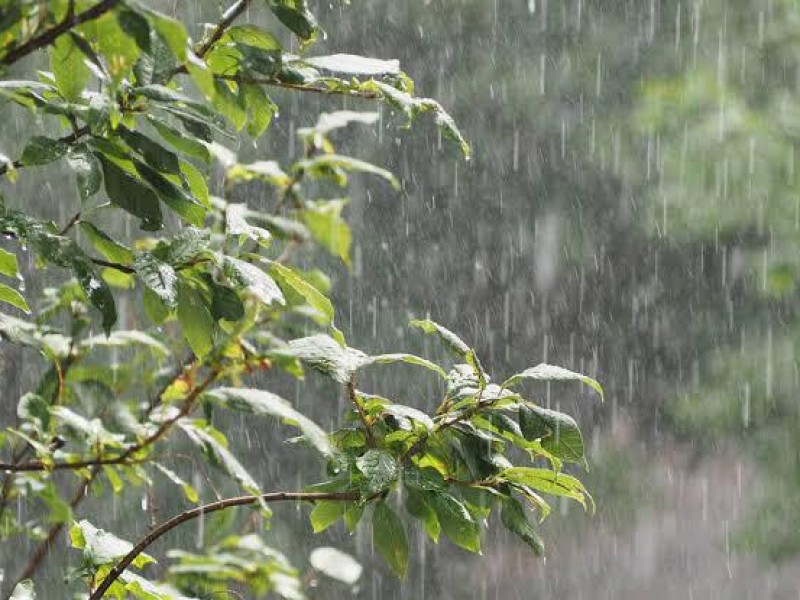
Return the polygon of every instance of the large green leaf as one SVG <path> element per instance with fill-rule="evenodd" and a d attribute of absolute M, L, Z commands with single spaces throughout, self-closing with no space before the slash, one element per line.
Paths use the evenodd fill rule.
<path fill-rule="evenodd" d="M 413 488 L 406 491 L 406 508 L 409 513 L 421 522 L 426 533 L 432 541 L 438 542 L 441 531 L 441 526 L 435 511 L 424 494 Z"/>
<path fill-rule="evenodd" d="M 33 136 L 26 146 L 20 159 L 20 163 L 25 166 L 44 165 L 59 159 L 63 157 L 67 152 L 69 147 L 64 143 L 60 141 L 42 136 Z"/>
<path fill-rule="evenodd" d="M 245 411 L 255 414 L 278 417 L 286 422 L 299 428 L 311 444 L 325 455 L 330 455 L 332 451 L 327 434 L 319 426 L 304 415 L 296 410 L 284 399 L 266 390 L 238 388 L 218 388 L 205 395 L 232 409 Z"/>
<path fill-rule="evenodd" d="M 453 353 L 461 357 L 466 357 L 471 351 L 470 347 L 453 332 L 439 324 L 429 319 L 411 321 L 409 325 L 412 327 L 418 328 L 428 334 L 436 334 Z"/>
<path fill-rule="evenodd" d="M 138 178 L 125 171 L 99 151 L 96 155 L 99 159 L 102 166 L 106 191 L 112 203 L 135 216 L 141 219 L 140 226 L 143 230 L 152 231 L 160 229 L 164 225 L 158 197 L 154 191 Z"/>
<path fill-rule="evenodd" d="M 177 306 L 178 298 L 178 274 L 172 266 L 158 259 L 151 252 L 140 252 L 135 255 L 134 266 L 139 277 L 144 284 L 154 295 L 160 299 L 170 311 Z"/>
<path fill-rule="evenodd" d="M 300 218 L 317 241 L 332 254 L 340 258 L 345 264 L 350 265 L 350 250 L 352 238 L 350 227 L 341 216 L 341 212 L 348 200 L 331 200 L 312 203 L 308 202 L 300 213 Z"/>
<path fill-rule="evenodd" d="M 544 550 L 544 545 L 542 540 L 527 518 L 524 507 L 520 502 L 513 498 L 508 498 L 504 500 L 501 512 L 501 521 L 506 528 L 517 535 L 527 544 L 532 548 L 537 555 L 543 554 Z"/>
<path fill-rule="evenodd" d="M 309 516 L 314 533 L 319 533 L 324 531 L 344 516 L 346 505 L 344 502 L 332 501 L 317 501 Z"/>
<path fill-rule="evenodd" d="M 182 421 L 178 424 L 191 440 L 203 448 L 209 455 L 219 462 L 224 469 L 246 490 L 257 495 L 260 491 L 257 482 L 227 447 L 227 443 L 198 424 Z"/>
<path fill-rule="evenodd" d="M 74 40 L 73 35 L 60 35 L 55 41 L 52 47 L 50 59 L 50 65 L 59 91 L 68 101 L 77 101 L 81 96 L 90 77 L 91 73 L 85 62 L 85 56 Z"/>
<path fill-rule="evenodd" d="M 318 69 L 348 76 L 377 77 L 387 75 L 400 75 L 400 66 L 398 60 L 383 60 L 356 55 L 346 54 L 331 55 L 311 57 L 304 57 L 304 62 Z"/>
<path fill-rule="evenodd" d="M 206 357 L 213 347 L 214 327 L 215 321 L 202 294 L 188 284 L 183 283 L 178 286 L 177 305 L 177 316 L 181 326 L 182 332 L 192 350 L 198 358 L 202 359 Z"/>
<path fill-rule="evenodd" d="M 289 341 L 288 354 L 299 359 L 304 363 L 340 383 L 347 383 L 351 377 L 358 369 L 369 361 L 368 356 L 359 350 L 347 347 L 343 347 L 335 340 L 329 336 L 322 334 Z"/>
<path fill-rule="evenodd" d="M 97 159 L 84 143 L 71 147 L 67 155 L 67 160 L 75 175 L 79 194 L 81 201 L 85 201 L 99 191 L 102 181 L 102 176 L 100 164 Z"/>
<path fill-rule="evenodd" d="M 306 45 L 313 42 L 317 36 L 318 28 L 317 22 L 314 16 L 308 8 L 306 0 L 267 0 L 269 7 L 278 19 L 287 27 Z"/>
<path fill-rule="evenodd" d="M 409 548 L 404 527 L 399 517 L 385 502 L 381 501 L 375 507 L 372 520 L 373 538 L 373 544 L 392 570 L 399 576 L 404 576 L 407 570 L 409 555 Z"/>
<path fill-rule="evenodd" d="M 481 547 L 480 527 L 475 521 L 463 503 L 448 493 L 438 492 L 431 492 L 426 497 L 435 511 L 443 532 L 452 541 L 457 545 L 471 552 L 479 552 Z"/>
<path fill-rule="evenodd" d="M 373 449 L 368 451 L 356 460 L 356 465 L 365 478 L 364 492 L 370 495 L 383 490 L 390 486 L 397 479 L 399 472 L 399 468 L 396 460 L 392 454 L 384 450 L 377 449 Z"/>
<path fill-rule="evenodd" d="M 543 468 L 513 467 L 503 470 L 498 477 L 511 483 L 522 485 L 545 494 L 570 498 L 578 502 L 586 508 L 586 498 L 591 499 L 582 483 L 573 476 Z"/>
<path fill-rule="evenodd" d="M 285 304 L 285 299 L 280 289 L 273 278 L 258 267 L 243 260 L 224 255 L 221 259 L 225 273 L 233 286 L 243 290 L 267 306 Z"/>
<path fill-rule="evenodd" d="M 116 241 L 88 221 L 81 221 L 79 225 L 82 232 L 97 251 L 110 261 L 124 265 L 132 265 L 134 257 L 133 252 L 127 247 Z"/>
<path fill-rule="evenodd" d="M 584 460 L 584 444 L 581 432 L 577 424 L 573 418 L 563 413 L 529 404 L 519 406 L 519 425 L 521 432 L 527 440 L 541 439 L 541 446 L 547 451 L 563 460 L 578 462 Z"/>

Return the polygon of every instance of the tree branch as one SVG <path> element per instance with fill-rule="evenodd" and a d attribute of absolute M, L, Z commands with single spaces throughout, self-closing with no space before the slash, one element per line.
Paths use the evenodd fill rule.
<path fill-rule="evenodd" d="M 0 60 L 0 65 L 9 66 L 28 55 L 52 44 L 58 37 L 81 24 L 97 19 L 117 6 L 121 0 L 103 0 L 92 7 L 78 14 L 68 10 L 66 17 L 61 22 L 29 40 L 23 44 L 5 54 Z"/>
<path fill-rule="evenodd" d="M 236 497 L 207 504 L 181 513 L 164 522 L 152 530 L 139 541 L 112 569 L 108 575 L 90 595 L 89 600 L 98 600 L 102 598 L 111 586 L 122 574 L 132 562 L 154 542 L 166 533 L 186 522 L 211 513 L 233 507 L 250 505 L 260 502 L 269 503 L 287 501 L 306 501 L 310 502 L 325 501 L 332 501 L 351 502 L 358 501 L 361 497 L 360 492 L 279 492 Z"/>
<path fill-rule="evenodd" d="M 351 401 L 354 405 L 365 430 L 369 445 L 373 448 L 376 447 L 376 442 L 372 428 L 367 419 L 367 417 L 359 400 L 355 387 L 355 375 L 351 375 L 350 379 L 346 385 L 349 397 Z"/>

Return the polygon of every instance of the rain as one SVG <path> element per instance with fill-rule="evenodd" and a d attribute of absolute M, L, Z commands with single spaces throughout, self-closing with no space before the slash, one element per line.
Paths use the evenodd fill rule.
<path fill-rule="evenodd" d="M 264 181 L 303 156 L 304 135 L 324 112 L 377 112 L 329 133 L 338 154 L 369 162 L 396 175 L 398 190 L 379 174 L 349 173 L 341 215 L 353 231 L 349 262 L 292 241 L 281 247 L 303 273 L 329 287 L 335 317 L 324 325 L 340 329 L 350 346 L 372 356 L 407 352 L 445 365 L 451 356 L 434 338 L 408 327 L 412 319 L 432 319 L 468 342 L 496 383 L 539 363 L 557 365 L 601 382 L 604 400 L 588 386 L 562 381 L 527 381 L 520 386 L 538 406 L 569 415 L 581 426 L 587 462 L 566 468 L 583 482 L 597 505 L 594 512 L 564 498 L 552 498 L 552 513 L 537 527 L 546 548 L 541 558 L 502 526 L 499 513 L 488 517 L 480 553 L 470 553 L 443 538 L 434 544 L 418 522 L 406 527 L 411 557 L 405 577 L 395 577 L 381 558 L 367 522 L 350 531 L 341 523 L 314 534 L 305 504 L 275 503 L 271 519 L 257 510 L 239 513 L 240 535 L 256 532 L 299 572 L 303 594 L 310 599 L 673 599 L 800 598 L 800 368 L 797 355 L 800 338 L 800 191 L 795 144 L 800 141 L 800 6 L 787 0 L 373 0 L 363 3 L 335 1 L 309 3 L 323 31 L 308 54 L 370 56 L 378 73 L 396 60 L 420 97 L 435 99 L 452 117 L 473 150 L 466 160 L 434 111 L 419 115 L 410 127 L 401 107 L 355 96 L 270 90 L 276 108 L 264 137 L 223 136 L 208 181 L 211 197 L 245 204 L 246 217 L 272 212 L 276 197 Z M 134 542 L 180 510 L 192 492 L 208 500 L 227 495 L 215 467 L 230 463 L 224 447 L 202 446 L 213 459 L 192 457 L 199 434 L 188 426 L 170 442 L 166 471 L 123 493 L 76 490 L 74 515 Z M 206 417 L 225 432 L 236 459 L 264 493 L 302 489 L 326 476 L 325 464 L 286 422 L 209 408 Z M 257 367 L 241 375 L 249 386 L 275 393 L 327 432 L 341 427 L 350 403 L 346 374 L 334 381 L 309 370 L 305 379 Z M 0 183 L 6 206 L 67 224 L 81 205 L 68 167 L 54 162 Z M 359 375 L 359 389 L 434 414 L 441 399 L 442 383 L 412 364 L 378 365 Z M 38 353 L 0 338 L 0 421 L 5 429 L 19 426 L 18 399 L 36 389 L 48 363 Z M 39 528 L 33 537 L 6 532 L 0 518 L 0 587 L 5 595 L 48 529 L 33 516 L 46 500 L 34 500 L 38 482 L 31 478 L 27 492 L 0 510 Z M 86 587 L 62 582 L 83 568 L 80 552 L 70 551 L 68 527 L 34 578 L 40 598 L 85 597 Z M 0 248 L 17 253 L 20 275 L 3 281 L 29 298 L 42 298 L 66 273 L 43 265 L 32 248 L 7 235 Z M 168 533 L 152 555 L 168 563 L 167 546 L 200 555 L 235 518 L 220 510 Z M 33 129 L 50 128 L 53 119 L 0 99 L 0 156 L 20 157 Z M 197 39 L 220 18 L 222 3 L 154 0 L 146 4 L 182 20 Z M 115 291 L 118 330 L 135 329 L 142 320 L 138 295 Z M 121 219 L 101 210 L 97 222 L 128 242 L 141 233 L 139 216 Z M 126 348 L 109 347 L 109 387 L 129 364 L 156 369 Z M 99 415 L 95 435 L 108 435 L 105 388 L 84 384 L 79 389 Z M 270 290 L 249 279 L 248 289 L 273 307 L 293 299 L 268 278 Z M 230 164 L 249 166 L 255 183 L 230 188 L 224 181 Z M 4 81 L 48 64 L 31 62 L 0 73 Z M 75 481 L 56 475 L 68 512 Z M 270 15 L 254 2 L 246 16 L 271 27 Z M 269 238 L 272 224 L 258 223 L 244 233 Z M 253 175 L 258 161 L 277 161 L 277 171 Z M 319 331 L 308 318 L 295 328 L 298 337 Z M 293 54 L 306 52 L 288 33 L 280 39 Z M 282 597 L 274 590 L 218 597 Z M 339 561 L 347 577 L 336 579 L 326 561 Z M 101 339 L 104 327 L 95 313 L 90 332 Z M 307 190 L 312 201 L 328 190 L 321 184 Z M 95 293 L 106 284 L 92 276 L 86 285 Z M 168 373 L 177 363 L 161 358 L 156 367 Z M 174 333 L 168 321 L 152 335 Z M 0 462 L 12 451 L 5 435 Z"/>

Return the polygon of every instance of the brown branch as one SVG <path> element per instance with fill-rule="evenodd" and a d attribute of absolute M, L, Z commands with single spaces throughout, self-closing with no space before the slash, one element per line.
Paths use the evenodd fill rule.
<path fill-rule="evenodd" d="M 365 430 L 369 445 L 373 448 L 376 447 L 376 442 L 372 428 L 368 421 L 362 405 L 358 398 L 357 392 L 355 388 L 355 375 L 351 375 L 350 379 L 346 385 L 349 397 L 351 401 L 354 405 Z"/>
<path fill-rule="evenodd" d="M 140 464 L 147 460 L 132 458 L 135 454 L 155 443 L 162 438 L 177 421 L 186 416 L 193 410 L 199 397 L 218 376 L 219 371 L 212 371 L 207 378 L 188 395 L 180 411 L 173 417 L 162 422 L 156 431 L 144 439 L 131 445 L 121 454 L 115 457 L 86 459 L 80 460 L 48 463 L 41 460 L 35 460 L 24 462 L 0 463 L 0 471 L 6 471 L 10 473 L 64 470 L 76 470 L 88 467 L 97 467 L 107 465 L 119 465 L 126 466 Z"/>
<path fill-rule="evenodd" d="M 79 210 L 62 229 L 59 233 L 60 237 L 66 235 L 80 220 L 81 216 L 81 212 Z"/>
<path fill-rule="evenodd" d="M 28 55 L 52 44 L 58 37 L 81 24 L 97 19 L 117 6 L 121 0 L 105 0 L 78 14 L 70 10 L 62 21 L 21 45 L 5 54 L 0 60 L 0 65 L 8 66 Z"/>
<path fill-rule="evenodd" d="M 98 600 L 102 598 L 111 586 L 122 574 L 132 562 L 154 542 L 166 533 L 186 522 L 203 516 L 207 514 L 233 507 L 251 505 L 259 502 L 306 501 L 310 502 L 325 501 L 332 501 L 351 502 L 358 501 L 362 496 L 357 492 L 278 492 L 264 494 L 235 497 L 207 504 L 181 513 L 164 522 L 152 530 L 139 541 L 112 569 L 108 575 L 90 595 L 89 600 Z"/>
<path fill-rule="evenodd" d="M 237 2 L 230 6 L 223 14 L 221 19 L 207 39 L 200 43 L 195 53 L 198 57 L 203 58 L 213 47 L 215 43 L 219 41 L 227 30 L 232 24 L 246 9 L 251 0 L 237 0 Z M 167 81 L 178 74 L 184 74 L 188 72 L 188 67 L 184 64 L 175 68 L 168 74 Z"/>

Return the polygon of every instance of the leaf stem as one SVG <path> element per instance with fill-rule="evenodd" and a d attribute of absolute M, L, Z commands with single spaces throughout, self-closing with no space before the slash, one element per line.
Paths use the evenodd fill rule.
<path fill-rule="evenodd" d="M 358 395 L 355 386 L 355 375 L 352 375 L 346 385 L 349 398 L 354 405 L 365 430 L 370 447 L 376 447 L 376 442 L 372 428 L 368 421 L 362 405 L 358 398 Z"/>

